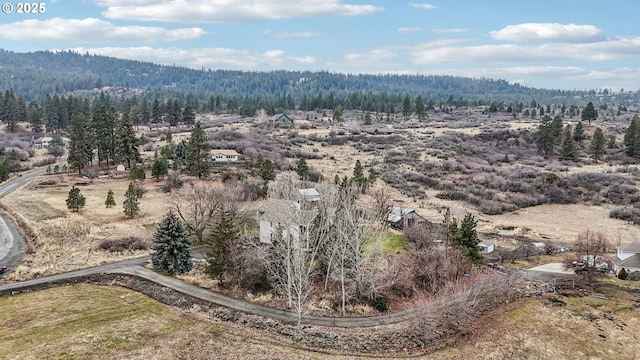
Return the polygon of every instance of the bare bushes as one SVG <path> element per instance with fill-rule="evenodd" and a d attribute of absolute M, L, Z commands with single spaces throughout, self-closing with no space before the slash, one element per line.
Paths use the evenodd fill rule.
<path fill-rule="evenodd" d="M 63 241 L 70 240 L 77 241 L 87 236 L 90 232 L 90 228 L 88 224 L 76 220 L 65 218 L 60 218 L 42 222 L 39 231 L 39 233 L 49 238 L 56 239 Z"/>
<path fill-rule="evenodd" d="M 98 249 L 111 252 L 122 252 L 127 251 L 148 250 L 149 246 L 141 238 L 134 236 L 128 236 L 128 237 L 117 239 L 105 239 L 100 242 L 98 246 Z"/>
<path fill-rule="evenodd" d="M 632 207 L 619 207 L 610 211 L 609 217 L 622 220 L 631 222 L 637 225 L 640 225 L 640 209 Z"/>

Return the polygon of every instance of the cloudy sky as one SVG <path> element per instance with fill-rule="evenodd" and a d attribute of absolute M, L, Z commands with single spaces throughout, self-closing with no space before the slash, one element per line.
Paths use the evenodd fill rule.
<path fill-rule="evenodd" d="M 272 70 L 324 70 L 349 73 L 392 73 L 453 75 L 504 79 L 529 86 L 559 89 L 586 89 L 607 88 L 615 91 L 640 89 L 640 28 L 637 24 L 640 4 L 637 0 L 434 0 L 427 1 L 383 0 L 44 0 L 40 13 L 17 13 L 17 2 L 0 12 L 0 48 L 20 52 L 39 50 L 68 50 L 205 69 Z"/>

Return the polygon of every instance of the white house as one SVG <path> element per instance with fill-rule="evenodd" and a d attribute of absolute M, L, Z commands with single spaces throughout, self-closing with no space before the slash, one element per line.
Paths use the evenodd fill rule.
<path fill-rule="evenodd" d="M 241 155 L 234 150 L 230 149 L 215 149 L 211 151 L 211 153 L 212 157 L 215 162 L 235 162 L 239 160 Z"/>
<path fill-rule="evenodd" d="M 617 247 L 617 251 L 616 255 L 611 258 L 613 265 L 613 271 L 617 274 L 623 267 L 628 274 L 635 271 L 640 271 L 640 241 L 635 241 L 621 246 Z"/>
<path fill-rule="evenodd" d="M 49 136 L 44 136 L 33 140 L 33 147 L 37 149 L 47 149 L 53 139 L 53 137 Z M 70 144 L 70 139 L 66 137 L 61 137 L 62 140 L 65 148 L 68 148 Z"/>

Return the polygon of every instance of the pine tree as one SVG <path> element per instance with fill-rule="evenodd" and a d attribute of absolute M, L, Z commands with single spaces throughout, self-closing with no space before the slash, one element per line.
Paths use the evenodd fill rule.
<path fill-rule="evenodd" d="M 231 261 L 230 254 L 235 246 L 239 233 L 239 231 L 230 212 L 222 208 L 220 211 L 220 217 L 214 225 L 207 239 L 206 244 L 210 251 L 207 253 L 206 258 L 207 263 L 204 272 L 214 279 L 216 276 L 221 283 L 223 281 L 224 273 L 229 269 Z"/>
<path fill-rule="evenodd" d="M 583 123 L 581 121 L 577 123 L 574 129 L 573 135 L 574 141 L 579 142 L 580 142 L 585 138 L 584 129 Z"/>
<path fill-rule="evenodd" d="M 629 156 L 637 156 L 640 152 L 640 117 L 637 115 L 635 115 L 632 120 L 624 135 L 624 139 L 625 153 Z"/>
<path fill-rule="evenodd" d="M 98 162 L 99 164 L 103 161 L 109 162 L 114 159 L 115 151 L 115 109 L 107 110 L 104 106 L 94 110 L 92 117 L 92 123 L 95 136 L 95 143 L 97 147 Z"/>
<path fill-rule="evenodd" d="M 132 161 L 137 162 L 141 160 L 140 153 L 138 147 L 138 141 L 136 137 L 133 122 L 130 117 L 128 112 L 125 112 L 122 116 L 119 122 L 116 130 L 115 145 L 115 160 L 122 162 L 122 161 L 126 162 L 128 168 L 131 168 Z"/>
<path fill-rule="evenodd" d="M 112 190 L 108 190 L 107 197 L 105 203 L 106 208 L 110 208 L 116 205 L 115 199 L 114 198 L 114 194 Z"/>
<path fill-rule="evenodd" d="M 406 94 L 403 100 L 402 107 L 402 113 L 405 120 L 410 116 L 411 112 L 411 101 L 409 96 L 410 95 Z"/>
<path fill-rule="evenodd" d="M 152 169 L 151 174 L 154 179 L 159 180 L 163 178 L 168 174 L 168 166 L 167 159 L 165 158 L 161 158 L 155 160 L 152 166 Z"/>
<path fill-rule="evenodd" d="M 597 119 L 598 115 L 597 111 L 596 111 L 592 102 L 588 102 L 587 106 L 583 109 L 581 116 L 581 118 L 583 121 L 587 120 L 589 125 L 590 125 L 591 121 Z"/>
<path fill-rule="evenodd" d="M 543 154 L 546 159 L 553 153 L 553 149 L 555 141 L 553 135 L 552 120 L 548 115 L 542 118 L 538 127 L 538 130 L 535 135 L 536 144 L 539 152 Z"/>
<path fill-rule="evenodd" d="M 357 185 L 361 192 L 365 192 L 367 185 L 367 179 L 364 174 L 364 169 L 360 161 L 361 160 L 357 160 L 353 170 L 353 175 L 351 179 L 351 181 Z"/>
<path fill-rule="evenodd" d="M 68 162 L 72 168 L 78 169 L 78 174 L 80 175 L 84 167 L 91 162 L 93 155 L 92 136 L 90 127 L 88 126 L 86 118 L 80 113 L 74 113 L 71 118 L 69 130 L 69 134 L 70 142 L 68 154 Z"/>
<path fill-rule="evenodd" d="M 628 274 L 627 271 L 623 268 L 618 272 L 618 279 L 625 280 L 629 279 L 628 278 Z"/>
<path fill-rule="evenodd" d="M 189 125 L 194 124 L 195 120 L 195 115 L 192 107 L 191 104 L 187 103 L 183 111 L 182 116 L 182 120 L 183 124 Z"/>
<path fill-rule="evenodd" d="M 562 143 L 562 150 L 560 158 L 562 160 L 568 160 L 575 161 L 578 155 L 573 137 L 571 126 L 567 125 L 565 130 L 565 134 L 564 139 Z"/>
<path fill-rule="evenodd" d="M 304 157 L 300 157 L 297 162 L 296 167 L 296 173 L 303 179 L 305 179 L 309 174 L 309 170 L 308 166 Z"/>
<path fill-rule="evenodd" d="M 477 222 L 471 213 L 466 213 L 454 238 L 457 246 L 467 257 L 473 264 L 480 264 L 483 258 L 481 250 L 479 246 L 480 240 L 476 231 Z"/>
<path fill-rule="evenodd" d="M 188 174 L 200 178 L 205 178 L 209 176 L 212 166 L 209 157 L 209 147 L 205 132 L 201 126 L 201 124 L 198 120 L 192 128 L 191 134 L 186 146 L 186 169 Z"/>
<path fill-rule="evenodd" d="M 129 185 L 127 190 L 125 194 L 125 199 L 123 203 L 124 213 L 128 218 L 132 218 L 136 216 L 139 212 L 139 203 L 134 184 L 131 182 Z"/>
<path fill-rule="evenodd" d="M 595 130 L 591 142 L 589 150 L 590 154 L 594 157 L 595 161 L 598 162 L 600 158 L 605 152 L 605 140 L 604 135 L 602 129 L 598 127 Z"/>
<path fill-rule="evenodd" d="M 419 119 L 419 120 L 423 120 L 425 116 L 425 107 L 423 98 L 420 94 L 416 97 L 415 104 L 415 112 Z"/>
<path fill-rule="evenodd" d="M 72 210 L 74 212 L 79 212 L 79 209 L 85 206 L 85 197 L 80 193 L 80 189 L 73 186 L 69 192 L 66 201 L 67 208 Z"/>
<path fill-rule="evenodd" d="M 178 217 L 171 213 L 161 221 L 153 236 L 153 243 L 151 251 L 151 259 L 155 270 L 166 271 L 171 275 L 179 275 L 190 271 L 192 267 L 191 258 L 191 253 L 192 247 L 183 225 L 178 218 Z"/>

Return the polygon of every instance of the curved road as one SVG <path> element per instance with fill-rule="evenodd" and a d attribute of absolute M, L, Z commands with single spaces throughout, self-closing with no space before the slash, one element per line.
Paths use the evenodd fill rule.
<path fill-rule="evenodd" d="M 272 308 L 225 296 L 211 291 L 147 269 L 142 266 L 150 257 L 132 259 L 29 280 L 15 283 L 0 283 L 0 296 L 6 296 L 25 289 L 36 288 L 43 285 L 61 283 L 67 280 L 72 280 L 98 274 L 123 274 L 138 277 L 155 283 L 192 297 L 242 312 L 257 315 L 290 323 L 298 323 L 297 314 L 286 310 Z M 301 324 L 308 325 L 349 328 L 362 327 L 370 327 L 398 323 L 413 319 L 425 311 L 435 310 L 433 308 L 415 307 L 405 310 L 385 315 L 364 317 L 335 317 L 303 316 Z M 17 265 L 21 259 L 24 246 L 24 241 L 15 228 L 11 220 L 5 216 L 0 215 L 0 228 L 2 232 L 0 247 L 0 263 L 10 261 L 13 266 Z M 7 183 L 0 185 L 0 198 L 44 173 L 43 168 L 29 172 Z M 447 303 L 433 306 L 446 307 Z"/>
<path fill-rule="evenodd" d="M 13 222 L 6 214 L 0 213 L 0 264 L 10 269 L 14 268 L 20 263 L 26 247 L 24 240 L 18 231 Z M 46 169 L 36 169 L 25 173 L 6 181 L 0 185 L 0 199 L 19 187 L 24 185 L 46 172 Z"/>

